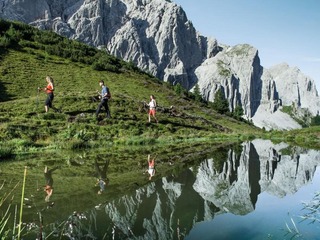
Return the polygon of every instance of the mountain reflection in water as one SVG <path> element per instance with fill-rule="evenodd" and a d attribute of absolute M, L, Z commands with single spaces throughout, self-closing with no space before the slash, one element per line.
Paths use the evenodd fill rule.
<path fill-rule="evenodd" d="M 130 236 L 142 239 L 184 239 L 196 223 L 202 221 L 209 221 L 222 214 L 227 213 L 235 215 L 246 215 L 254 211 L 260 193 L 265 192 L 278 198 L 282 198 L 289 194 L 294 194 L 303 186 L 312 180 L 320 159 L 320 153 L 313 150 L 304 150 L 297 148 L 291 150 L 289 155 L 282 154 L 281 150 L 285 152 L 287 145 L 283 144 L 274 145 L 268 141 L 256 140 L 252 142 L 243 143 L 243 151 L 239 155 L 233 150 L 228 151 L 227 157 L 218 170 L 213 159 L 206 159 L 196 168 L 187 170 L 177 178 L 165 177 L 158 181 L 136 191 L 136 195 L 125 196 L 116 201 L 109 203 L 105 206 L 106 221 L 112 223 L 120 233 L 119 237 Z M 285 226 L 277 226 L 277 230 Z M 264 237 L 269 236 L 266 232 Z M 309 199 L 313 196 L 311 192 Z M 208 233 L 207 231 L 201 239 Z"/>
<path fill-rule="evenodd" d="M 222 156 L 226 159 L 217 159 L 217 155 L 210 159 L 204 159 L 199 165 L 188 168 L 177 176 L 167 176 L 136 190 L 134 194 L 122 196 L 121 198 L 97 206 L 87 213 L 87 218 L 83 221 L 86 229 L 90 229 L 90 234 L 82 235 L 84 239 L 236 239 L 280 239 L 285 239 L 285 228 L 289 210 L 296 211 L 296 216 L 302 208 L 301 200 L 311 200 L 314 193 L 318 189 L 313 180 L 320 161 L 320 152 L 313 150 L 307 150 L 282 144 L 273 145 L 270 141 L 260 140 L 249 142 L 243 143 L 241 150 L 229 149 Z M 70 238 L 78 239 L 74 229 L 65 229 Z M 303 195 L 297 193 L 307 185 L 312 187 L 304 189 Z M 255 210 L 260 201 L 261 207 L 258 212 Z M 310 239 L 315 239 L 313 233 L 309 231 Z M 290 199 L 282 201 L 287 195 Z M 293 236 L 288 235 L 288 239 Z"/>

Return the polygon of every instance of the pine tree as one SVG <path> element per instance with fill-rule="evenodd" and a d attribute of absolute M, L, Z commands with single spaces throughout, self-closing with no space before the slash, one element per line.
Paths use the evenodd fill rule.
<path fill-rule="evenodd" d="M 240 120 L 242 118 L 243 112 L 243 108 L 239 105 L 237 105 L 234 109 L 233 113 L 233 117 L 238 120 Z"/>
<path fill-rule="evenodd" d="M 174 87 L 174 91 L 175 91 L 177 95 L 182 95 L 183 91 L 183 88 L 181 84 L 179 83 L 177 83 Z"/>
<path fill-rule="evenodd" d="M 197 83 L 194 88 L 194 89 L 193 93 L 195 97 L 195 101 L 200 102 L 202 101 L 202 97 L 199 86 Z"/>
<path fill-rule="evenodd" d="M 218 113 L 223 114 L 229 112 L 229 104 L 226 98 L 225 97 L 223 92 L 221 88 L 215 93 L 215 95 L 213 105 L 213 109 L 215 109 Z"/>

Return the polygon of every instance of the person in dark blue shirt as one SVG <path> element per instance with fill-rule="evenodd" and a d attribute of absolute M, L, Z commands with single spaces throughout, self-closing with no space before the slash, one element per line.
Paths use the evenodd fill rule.
<path fill-rule="evenodd" d="M 108 176 L 107 178 L 107 173 L 109 164 L 109 160 L 106 160 L 104 164 L 103 163 L 103 168 L 101 169 L 98 162 L 97 163 L 97 158 L 95 161 L 95 168 L 97 176 L 97 181 L 96 186 L 97 184 L 100 188 L 98 192 L 98 194 L 101 194 L 105 191 L 105 187 L 108 185 L 109 181 Z"/>
<path fill-rule="evenodd" d="M 99 84 L 102 89 L 101 88 L 101 92 L 102 93 L 98 92 L 100 96 L 100 100 L 101 100 L 96 111 L 96 117 L 97 119 L 102 108 L 103 107 L 104 107 L 106 114 L 106 118 L 111 118 L 110 110 L 109 109 L 108 102 L 111 97 L 111 94 L 109 88 L 105 85 L 103 80 L 101 80 L 100 79 Z"/>
<path fill-rule="evenodd" d="M 44 173 L 46 184 L 44 188 L 44 190 L 46 193 L 45 201 L 48 202 L 50 201 L 50 197 L 52 196 L 53 192 L 53 183 L 52 172 L 56 170 L 59 167 L 52 168 L 54 169 L 49 170 L 47 166 L 45 166 Z"/>

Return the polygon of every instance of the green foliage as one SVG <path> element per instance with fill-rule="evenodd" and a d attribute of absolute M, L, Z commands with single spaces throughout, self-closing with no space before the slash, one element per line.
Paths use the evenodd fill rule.
<path fill-rule="evenodd" d="M 61 42 L 63 42 L 64 38 L 58 35 L 51 31 L 35 31 L 34 34 L 33 39 L 34 41 L 44 45 L 50 46 L 48 45 L 60 45 L 62 48 Z"/>
<path fill-rule="evenodd" d="M 9 29 L 6 33 L 6 34 L 13 42 L 18 43 L 21 38 L 23 37 L 23 33 L 19 30 L 15 28 L 11 25 Z"/>
<path fill-rule="evenodd" d="M 10 181 L 3 181 L 0 186 L 0 193 L 5 188 L 4 192 L 0 198 L 0 210 L 1 214 L 0 219 L 0 238 L 1 240 L 12 239 L 20 239 L 21 234 L 23 227 L 21 227 L 22 225 L 22 215 L 23 197 L 22 200 L 20 211 L 20 219 L 17 223 L 17 211 L 13 215 L 12 206 L 13 206 L 12 201 L 13 201 L 15 196 L 14 192 L 19 184 L 20 183 L 13 183 L 11 178 Z M 15 184 L 12 188 L 6 189 L 5 186 L 9 182 Z M 25 182 L 23 182 L 22 192 L 24 192 L 24 190 Z M 17 225 L 12 227 L 12 226 L 13 221 Z"/>
<path fill-rule="evenodd" d="M 232 51 L 228 51 L 228 54 L 240 56 L 243 55 L 247 55 L 249 51 L 252 47 L 248 44 L 239 44 L 235 46 L 230 50 Z"/>
<path fill-rule="evenodd" d="M 241 120 L 244 112 L 242 107 L 239 105 L 237 105 L 234 109 L 233 113 L 232 114 L 235 119 L 240 120 Z"/>
<path fill-rule="evenodd" d="M 194 88 L 193 95 L 194 93 L 195 101 L 197 102 L 201 102 L 203 100 L 202 97 L 199 86 L 197 83 Z"/>
<path fill-rule="evenodd" d="M 74 62 L 80 62 L 86 64 L 92 64 L 92 68 L 95 70 L 102 71 L 120 72 L 122 68 L 130 70 L 138 71 L 138 68 L 131 63 L 126 63 L 110 55 L 104 50 L 99 50 L 95 48 L 79 42 L 70 40 L 59 35 L 51 31 L 41 31 L 25 24 L 12 22 L 10 24 L 2 19 L 0 23 L 3 27 L 0 32 L 0 46 L 6 48 L 12 47 L 16 49 L 26 47 L 37 50 L 44 50 L 47 54 L 61 57 L 67 59 L 69 59 Z"/>
<path fill-rule="evenodd" d="M 178 84 L 174 85 L 174 90 L 177 95 L 180 96 L 184 93 L 184 89 L 180 83 L 176 83 Z"/>
<path fill-rule="evenodd" d="M 0 37 L 0 47 L 7 48 L 11 45 L 11 40 L 8 36 L 4 35 L 5 36 Z"/>
<path fill-rule="evenodd" d="M 286 113 L 289 115 L 297 122 L 303 127 L 306 127 L 311 126 L 313 120 L 318 120 L 316 119 L 312 119 L 312 116 L 309 110 L 307 109 L 301 109 L 301 107 L 298 111 L 296 107 L 294 101 L 291 106 L 283 106 L 281 110 L 282 110 L 282 112 Z"/>
<path fill-rule="evenodd" d="M 6 208 L 8 209 L 3 209 L 5 210 L 1 216 L 0 219 L 0 234 L 1 240 L 6 240 L 9 234 L 9 230 L 7 228 L 8 222 L 10 218 L 10 213 L 9 211 L 11 207 L 11 205 L 10 205 Z M 5 199 L 9 196 L 5 195 L 0 197 L 0 209 L 1 209 Z M 4 186 L 0 186 L 0 191 L 1 189 Z"/>
<path fill-rule="evenodd" d="M 221 114 L 225 114 L 229 112 L 229 104 L 226 98 L 225 97 L 223 92 L 221 88 L 215 93 L 214 101 L 212 105 L 214 110 Z"/>
<path fill-rule="evenodd" d="M 111 67 L 113 66 L 114 68 L 113 72 L 119 72 L 120 67 L 121 68 L 121 61 L 113 56 L 106 55 L 105 52 L 101 52 L 103 51 L 99 52 L 94 56 L 94 60 L 93 64 L 95 65 L 97 69 L 94 68 L 94 69 L 99 71 L 106 70 Z"/>
<path fill-rule="evenodd" d="M 289 114 L 291 117 L 293 114 L 293 106 L 283 106 L 282 109 L 283 112 Z"/>
<path fill-rule="evenodd" d="M 316 116 L 311 119 L 311 124 L 309 125 L 314 126 L 320 126 L 320 116 L 318 115 Z"/>
<path fill-rule="evenodd" d="M 140 72 L 140 70 L 133 61 L 130 61 L 126 63 L 127 69 L 130 70 L 134 71 L 135 72 Z"/>
<path fill-rule="evenodd" d="M 217 64 L 218 70 L 220 75 L 225 77 L 229 77 L 231 74 L 229 67 L 221 60 L 218 60 Z"/>
<path fill-rule="evenodd" d="M 0 145 L 0 159 L 8 159 L 13 157 L 14 156 L 13 147 L 11 146 L 2 145 L 1 147 Z"/>
<path fill-rule="evenodd" d="M 220 75 L 222 76 L 229 77 L 231 73 L 230 70 L 223 68 L 225 69 L 221 69 L 219 72 Z"/>

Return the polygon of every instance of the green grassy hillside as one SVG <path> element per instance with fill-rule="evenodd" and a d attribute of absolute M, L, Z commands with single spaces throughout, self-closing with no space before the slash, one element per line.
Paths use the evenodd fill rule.
<path fill-rule="evenodd" d="M 185 92 L 177 94 L 172 86 L 157 79 L 139 70 L 131 64 L 115 58 L 104 52 L 61 37 L 51 32 L 42 32 L 22 24 L 0 21 L 1 31 L 0 90 L 1 97 L 0 110 L 0 137 L 3 156 L 13 154 L 46 149 L 65 149 L 94 148 L 112 144 L 141 145 L 159 143 L 164 144 L 191 141 L 201 141 L 231 138 L 231 139 L 246 138 L 257 132 L 256 128 L 248 124 L 217 113 L 207 105 L 203 103 L 195 102 L 193 94 Z M 101 90 L 97 82 L 101 79 L 105 81 L 112 93 L 112 99 L 109 103 L 112 118 L 97 121 L 94 115 L 98 102 L 93 100 L 97 90 Z M 36 89 L 46 85 L 45 78 L 48 74 L 55 80 L 55 96 L 54 105 L 62 110 L 62 113 L 49 112 L 44 114 L 44 103 L 46 95 Z M 150 94 L 155 94 L 159 106 L 157 115 L 159 120 L 159 124 L 147 123 L 147 109 L 143 101 L 148 102 Z"/>

